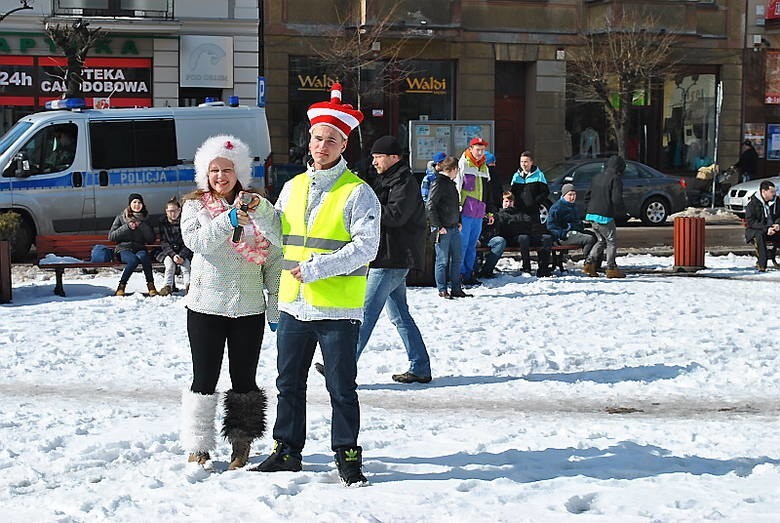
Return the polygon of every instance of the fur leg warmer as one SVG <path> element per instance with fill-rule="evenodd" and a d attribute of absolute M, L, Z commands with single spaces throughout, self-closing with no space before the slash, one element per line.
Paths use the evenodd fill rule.
<path fill-rule="evenodd" d="M 209 452 L 214 450 L 216 446 L 215 414 L 218 401 L 218 394 L 201 394 L 187 389 L 182 392 L 182 425 L 180 437 L 183 448 L 190 453 Z"/>
<path fill-rule="evenodd" d="M 225 393 L 224 402 L 225 414 L 222 431 L 222 436 L 232 443 L 239 441 L 251 441 L 262 436 L 266 428 L 266 415 L 267 399 L 265 393 L 262 389 L 245 393 L 237 393 L 231 389 Z"/>

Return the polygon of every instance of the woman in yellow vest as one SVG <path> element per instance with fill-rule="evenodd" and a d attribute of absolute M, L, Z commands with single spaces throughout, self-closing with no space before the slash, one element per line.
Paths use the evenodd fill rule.
<path fill-rule="evenodd" d="M 307 113 L 311 122 L 309 149 L 313 160 L 308 169 L 285 184 L 275 206 L 281 222 L 283 255 L 279 300 L 280 318 L 277 336 L 278 403 L 273 435 L 275 441 L 273 453 L 255 469 L 264 472 L 302 470 L 302 452 L 306 436 L 306 384 L 316 345 L 320 346 L 326 370 L 325 377 L 332 408 L 331 445 L 341 480 L 348 486 L 366 484 L 366 479 L 362 472 L 362 449 L 357 443 L 360 421 L 360 413 L 357 393 L 355 353 L 365 297 L 368 265 L 376 256 L 380 235 L 380 205 L 371 188 L 348 169 L 342 155 L 347 145 L 347 136 L 362 120 L 363 114 L 342 103 L 339 84 L 333 84 L 331 101 L 313 104 Z"/>

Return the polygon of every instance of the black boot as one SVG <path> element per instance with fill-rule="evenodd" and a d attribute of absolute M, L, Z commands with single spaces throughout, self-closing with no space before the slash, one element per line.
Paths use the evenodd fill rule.
<path fill-rule="evenodd" d="M 368 484 L 366 477 L 362 474 L 362 447 L 357 446 L 353 447 L 341 448 L 336 450 L 335 459 L 340 478 L 347 487 L 355 487 L 364 486 Z"/>
<path fill-rule="evenodd" d="M 261 437 L 265 431 L 266 425 L 266 413 L 267 399 L 263 390 L 252 391 L 245 393 L 240 393 L 230 390 L 225 393 L 224 401 L 225 413 L 222 431 L 222 435 L 231 443 L 233 450 L 228 470 L 233 470 L 245 466 L 248 460 L 251 442 L 255 439 Z"/>
<path fill-rule="evenodd" d="M 256 467 L 249 469 L 250 471 L 267 472 L 289 471 L 296 472 L 302 470 L 302 462 L 300 452 L 294 450 L 286 444 L 277 440 L 274 445 L 274 450 L 261 464 Z"/>

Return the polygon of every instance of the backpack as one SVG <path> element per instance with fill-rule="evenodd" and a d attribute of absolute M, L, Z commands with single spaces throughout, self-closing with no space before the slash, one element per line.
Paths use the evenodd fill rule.
<path fill-rule="evenodd" d="M 112 262 L 114 259 L 114 248 L 104 245 L 96 245 L 92 247 L 91 253 L 90 262 L 97 263 L 103 263 Z"/>

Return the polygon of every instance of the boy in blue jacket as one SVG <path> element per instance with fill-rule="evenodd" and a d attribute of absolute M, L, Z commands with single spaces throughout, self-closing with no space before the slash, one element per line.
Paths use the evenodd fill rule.
<path fill-rule="evenodd" d="M 548 230 L 560 245 L 574 245 L 582 247 L 584 258 L 588 259 L 591 250 L 596 242 L 596 237 L 585 230 L 583 222 L 580 217 L 575 203 L 577 195 L 574 185 L 569 183 L 563 185 L 560 199 L 553 204 L 548 213 L 546 225 Z"/>

